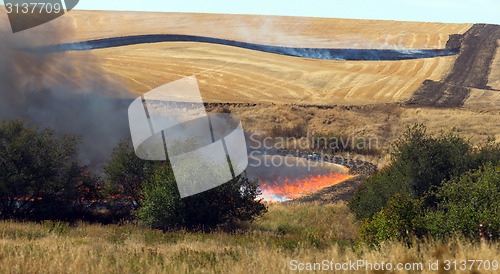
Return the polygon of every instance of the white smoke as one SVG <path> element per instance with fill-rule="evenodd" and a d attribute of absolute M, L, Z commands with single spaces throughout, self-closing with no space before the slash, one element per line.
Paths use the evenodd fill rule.
<path fill-rule="evenodd" d="M 75 53 L 63 52 L 47 54 L 39 54 L 27 51 L 38 46 L 61 43 L 64 37 L 71 36 L 73 29 L 52 24 L 49 30 L 44 32 L 26 31 L 13 34 L 8 24 L 4 20 L 0 26 L 0 120 L 15 119 L 26 119 L 30 124 L 54 128 L 60 133 L 69 133 L 81 135 L 80 158 L 84 163 L 96 166 L 102 164 L 109 155 L 114 145 L 129 134 L 126 109 L 131 96 L 125 87 L 109 80 L 98 66 L 91 52 L 83 52 Z"/>

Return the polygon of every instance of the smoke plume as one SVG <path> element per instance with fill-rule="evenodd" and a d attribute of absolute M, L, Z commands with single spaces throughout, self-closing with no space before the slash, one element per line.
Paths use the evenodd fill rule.
<path fill-rule="evenodd" d="M 70 133 L 80 135 L 81 141 L 79 159 L 84 163 L 93 166 L 99 166 L 108 158 L 112 149 L 120 139 L 128 136 L 127 107 L 132 97 L 124 86 L 110 79 L 97 64 L 95 56 L 90 52 L 63 52 L 44 54 L 29 50 L 39 46 L 63 43 L 65 37 L 70 37 L 73 30 L 69 27 L 58 26 L 53 24 L 42 32 L 26 31 L 13 34 L 5 21 L 0 20 L 0 120 L 15 119 L 26 119 L 30 124 L 54 128 L 60 133 Z"/>

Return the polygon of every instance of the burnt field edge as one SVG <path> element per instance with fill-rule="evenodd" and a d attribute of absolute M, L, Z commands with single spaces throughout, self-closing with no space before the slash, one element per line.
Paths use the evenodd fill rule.
<path fill-rule="evenodd" d="M 472 88 L 491 90 L 496 90 L 487 85 L 492 63 L 498 47 L 497 40 L 500 39 L 500 25 L 482 24 L 475 24 L 467 31 L 461 35 L 451 35 L 446 47 L 461 49 L 451 71 L 444 79 L 439 81 L 425 80 L 409 100 L 403 103 L 404 106 L 411 107 L 426 107 L 447 108 L 462 107 L 469 96 Z"/>
<path fill-rule="evenodd" d="M 324 60 L 365 61 L 387 61 L 430 58 L 454 55 L 458 54 L 459 48 L 447 46 L 445 49 L 364 49 L 342 48 L 316 48 L 275 46 L 237 41 L 203 36 L 172 34 L 149 34 L 147 35 L 138 35 L 106 38 L 91 40 L 81 42 L 69 43 L 39 47 L 34 49 L 27 49 L 30 51 L 42 53 L 46 53 L 89 50 L 118 47 L 131 45 L 167 42 L 191 42 L 216 44 L 247 49 L 269 53 L 288 56 Z"/>

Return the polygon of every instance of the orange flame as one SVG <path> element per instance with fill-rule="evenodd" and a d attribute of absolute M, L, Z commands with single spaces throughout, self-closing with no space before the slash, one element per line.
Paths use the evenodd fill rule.
<path fill-rule="evenodd" d="M 351 178 L 356 176 L 355 175 L 330 173 L 328 174 L 315 176 L 311 175 L 307 178 L 291 180 L 287 177 L 281 179 L 280 177 L 271 183 L 266 183 L 260 180 L 260 187 L 262 191 L 261 197 L 264 201 L 271 202 L 281 202 L 297 198 L 322 189 L 326 187 L 332 186 Z"/>

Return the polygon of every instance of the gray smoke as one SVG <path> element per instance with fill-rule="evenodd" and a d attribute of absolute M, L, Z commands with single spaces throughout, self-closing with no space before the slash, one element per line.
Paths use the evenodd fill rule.
<path fill-rule="evenodd" d="M 15 119 L 26 119 L 30 124 L 54 128 L 60 133 L 69 133 L 81 135 L 82 140 L 79 157 L 83 163 L 96 167 L 104 163 L 119 140 L 129 135 L 127 115 L 127 107 L 133 97 L 124 86 L 111 82 L 96 62 L 88 62 L 95 59 L 91 52 L 68 53 L 63 52 L 47 54 L 37 53 L 27 50 L 43 45 L 58 44 L 63 42 L 63 37 L 71 37 L 72 30 L 67 27 L 53 27 L 44 32 L 28 31 L 13 34 L 7 24 L 1 24 L 0 29 L 0 120 Z"/>

